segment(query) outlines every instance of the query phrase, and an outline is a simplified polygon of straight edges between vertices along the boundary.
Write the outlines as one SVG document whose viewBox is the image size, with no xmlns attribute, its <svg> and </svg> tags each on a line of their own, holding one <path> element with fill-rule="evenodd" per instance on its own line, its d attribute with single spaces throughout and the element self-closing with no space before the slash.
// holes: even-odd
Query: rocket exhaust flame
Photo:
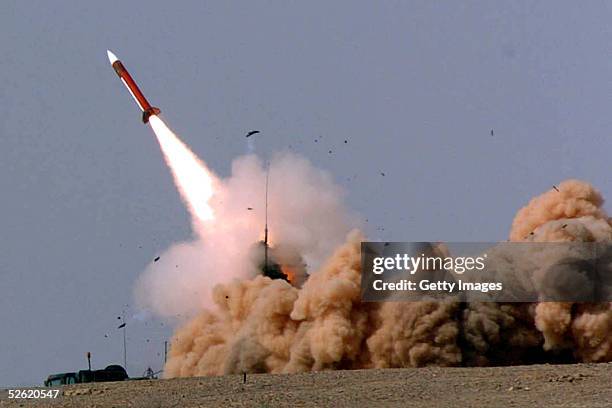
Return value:
<svg viewBox="0 0 612 408">
<path fill-rule="evenodd" d="M 158 116 L 151 116 L 149 122 L 158 140 L 166 162 L 171 170 L 175 183 L 192 216 L 200 221 L 206 221 L 213 218 L 213 211 L 208 201 L 212 198 L 215 181 L 215 177 L 202 161 L 174 134 Z"/>
</svg>

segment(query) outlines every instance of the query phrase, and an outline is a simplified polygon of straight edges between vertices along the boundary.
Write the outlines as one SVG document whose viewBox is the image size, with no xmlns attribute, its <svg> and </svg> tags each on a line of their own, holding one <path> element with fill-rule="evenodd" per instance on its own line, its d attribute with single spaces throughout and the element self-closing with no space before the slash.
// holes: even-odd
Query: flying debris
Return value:
<svg viewBox="0 0 612 408">
<path fill-rule="evenodd" d="M 118 326 L 118 329 L 124 328 L 126 325 L 126 323 L 122 323 L 122 324 Z"/>
<path fill-rule="evenodd" d="M 563 229 L 567 227 L 569 225 L 567 224 L 563 224 L 561 228 Z"/>
<path fill-rule="evenodd" d="M 161 111 L 159 108 L 151 106 L 138 87 L 127 70 L 119 59 L 109 50 L 106 51 L 111 65 L 126 87 L 144 114 L 142 116 L 143 123 L 148 123 L 150 116 L 155 115 L 159 115 Z"/>
<path fill-rule="evenodd" d="M 251 130 L 253 131 L 249 131 L 246 135 L 246 138 L 248 138 L 253 135 L 256 134 L 260 133 L 260 131 L 256 130 Z"/>
<path fill-rule="evenodd" d="M 247 210 L 251 211 L 254 209 L 251 207 L 247 207 Z"/>
<path fill-rule="evenodd" d="M 380 175 L 384 177 L 385 175 L 385 173 L 384 172 L 379 173 L 382 174 Z"/>
<path fill-rule="evenodd" d="M 492 128 L 490 131 L 490 135 L 493 136 L 494 136 L 494 131 Z"/>
<path fill-rule="evenodd" d="M 558 192 L 560 192 L 560 191 L 555 184 L 554 186 L 553 184 L 553 189 Z"/>
<path fill-rule="evenodd" d="M 156 262 L 160 260 L 160 256 L 157 256 L 154 260 L 154 262 Z"/>
</svg>

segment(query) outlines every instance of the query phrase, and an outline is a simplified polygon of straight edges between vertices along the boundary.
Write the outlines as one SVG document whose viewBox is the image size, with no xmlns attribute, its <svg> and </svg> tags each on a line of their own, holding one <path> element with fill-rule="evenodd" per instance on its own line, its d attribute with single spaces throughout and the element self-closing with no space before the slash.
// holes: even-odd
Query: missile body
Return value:
<svg viewBox="0 0 612 408">
<path fill-rule="evenodd" d="M 122 63 L 111 51 L 107 50 L 108 57 L 111 65 L 126 87 L 144 114 L 142 116 L 143 123 L 148 123 L 150 116 L 157 115 L 161 112 L 159 108 L 151 106 L 127 70 Z"/>
</svg>

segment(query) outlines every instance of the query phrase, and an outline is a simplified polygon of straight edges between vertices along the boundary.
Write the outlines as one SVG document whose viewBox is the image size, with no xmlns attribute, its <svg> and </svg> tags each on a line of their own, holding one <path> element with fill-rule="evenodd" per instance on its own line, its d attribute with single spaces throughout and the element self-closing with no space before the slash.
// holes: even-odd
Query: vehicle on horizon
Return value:
<svg viewBox="0 0 612 408">
<path fill-rule="evenodd" d="M 48 376 L 44 383 L 45 386 L 49 387 L 61 385 L 85 383 L 98 382 L 123 381 L 129 379 L 127 372 L 121 365 L 110 365 L 105 368 L 98 370 L 81 370 L 77 372 L 71 372 L 52 374 Z"/>
</svg>

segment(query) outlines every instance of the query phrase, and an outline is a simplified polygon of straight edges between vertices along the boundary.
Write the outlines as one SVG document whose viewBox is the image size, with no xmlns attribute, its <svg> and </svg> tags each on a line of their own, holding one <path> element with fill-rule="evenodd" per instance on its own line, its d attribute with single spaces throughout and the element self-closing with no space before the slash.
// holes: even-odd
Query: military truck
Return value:
<svg viewBox="0 0 612 408">
<path fill-rule="evenodd" d="M 72 372 L 53 374 L 48 376 L 48 378 L 44 381 L 44 385 L 48 387 L 70 384 L 97 382 L 122 381 L 129 379 L 126 371 L 121 365 L 110 365 L 105 368 L 98 370 L 81 370 L 77 372 Z"/>
</svg>

